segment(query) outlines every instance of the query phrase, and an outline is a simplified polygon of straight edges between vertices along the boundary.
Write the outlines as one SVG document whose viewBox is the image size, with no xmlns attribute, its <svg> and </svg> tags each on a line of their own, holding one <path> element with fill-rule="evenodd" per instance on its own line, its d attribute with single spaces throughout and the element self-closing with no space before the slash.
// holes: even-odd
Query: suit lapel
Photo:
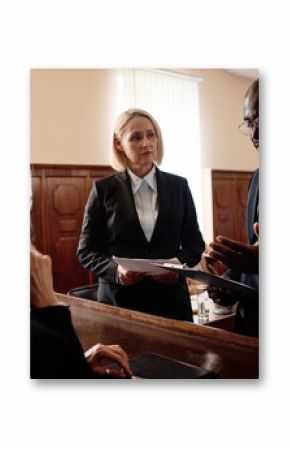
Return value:
<svg viewBox="0 0 290 449">
<path fill-rule="evenodd" d="M 142 241 L 148 245 L 148 242 L 146 238 L 139 220 L 138 214 L 136 209 L 134 197 L 131 184 L 130 178 L 126 170 L 125 172 L 120 172 L 116 174 L 116 176 L 119 182 L 119 186 L 124 191 L 120 198 L 124 202 L 124 206 L 127 210 L 127 216 L 133 215 L 136 226 L 136 231 Z"/>
</svg>

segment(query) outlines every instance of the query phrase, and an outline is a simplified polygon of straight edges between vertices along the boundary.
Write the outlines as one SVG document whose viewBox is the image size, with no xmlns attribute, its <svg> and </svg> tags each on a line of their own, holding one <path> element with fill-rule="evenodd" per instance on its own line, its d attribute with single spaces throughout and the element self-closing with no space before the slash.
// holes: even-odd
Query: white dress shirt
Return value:
<svg viewBox="0 0 290 449">
<path fill-rule="evenodd" d="M 152 169 L 145 177 L 141 178 L 137 176 L 129 169 L 127 169 L 130 177 L 133 195 L 137 212 L 141 226 L 148 241 L 151 239 L 158 215 L 157 192 L 156 169 L 154 164 Z"/>
</svg>

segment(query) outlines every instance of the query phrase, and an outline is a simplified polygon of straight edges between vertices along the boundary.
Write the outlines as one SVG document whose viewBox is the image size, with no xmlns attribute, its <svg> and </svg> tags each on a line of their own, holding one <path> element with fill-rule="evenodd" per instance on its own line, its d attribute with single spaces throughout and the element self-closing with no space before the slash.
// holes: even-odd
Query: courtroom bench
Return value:
<svg viewBox="0 0 290 449">
<path fill-rule="evenodd" d="M 70 306 L 74 325 L 84 350 L 99 342 L 105 344 L 118 344 L 128 353 L 129 357 L 149 352 L 158 354 L 188 363 L 214 372 L 222 378 L 231 379 L 254 379 L 259 377 L 259 342 L 256 338 L 239 335 L 223 329 L 197 325 L 189 322 L 164 318 L 99 303 L 66 295 L 58 294 L 59 300 Z"/>
</svg>

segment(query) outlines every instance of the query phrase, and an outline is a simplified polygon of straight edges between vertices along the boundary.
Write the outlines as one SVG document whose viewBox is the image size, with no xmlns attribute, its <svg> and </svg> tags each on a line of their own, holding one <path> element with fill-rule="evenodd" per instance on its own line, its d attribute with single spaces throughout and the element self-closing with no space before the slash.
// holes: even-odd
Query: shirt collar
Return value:
<svg viewBox="0 0 290 449">
<path fill-rule="evenodd" d="M 152 188 L 152 190 L 156 192 L 157 191 L 156 180 L 156 167 L 153 163 L 153 166 L 151 170 L 145 177 L 141 178 L 137 176 L 128 168 L 127 169 L 128 173 L 130 177 L 132 186 L 133 194 L 137 192 L 141 185 L 144 179 L 146 181 L 148 185 Z"/>
</svg>

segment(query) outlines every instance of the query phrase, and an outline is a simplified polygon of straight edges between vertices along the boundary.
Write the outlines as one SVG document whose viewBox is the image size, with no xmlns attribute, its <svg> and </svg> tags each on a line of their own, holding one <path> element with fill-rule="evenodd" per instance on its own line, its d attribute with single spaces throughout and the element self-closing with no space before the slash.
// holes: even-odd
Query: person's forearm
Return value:
<svg viewBox="0 0 290 449">
<path fill-rule="evenodd" d="M 99 254 L 99 253 L 84 249 L 84 250 L 78 252 L 77 256 L 80 262 L 84 268 L 94 273 L 96 276 L 101 277 L 105 280 L 113 283 L 116 281 L 117 265 L 110 257 Z"/>
</svg>

